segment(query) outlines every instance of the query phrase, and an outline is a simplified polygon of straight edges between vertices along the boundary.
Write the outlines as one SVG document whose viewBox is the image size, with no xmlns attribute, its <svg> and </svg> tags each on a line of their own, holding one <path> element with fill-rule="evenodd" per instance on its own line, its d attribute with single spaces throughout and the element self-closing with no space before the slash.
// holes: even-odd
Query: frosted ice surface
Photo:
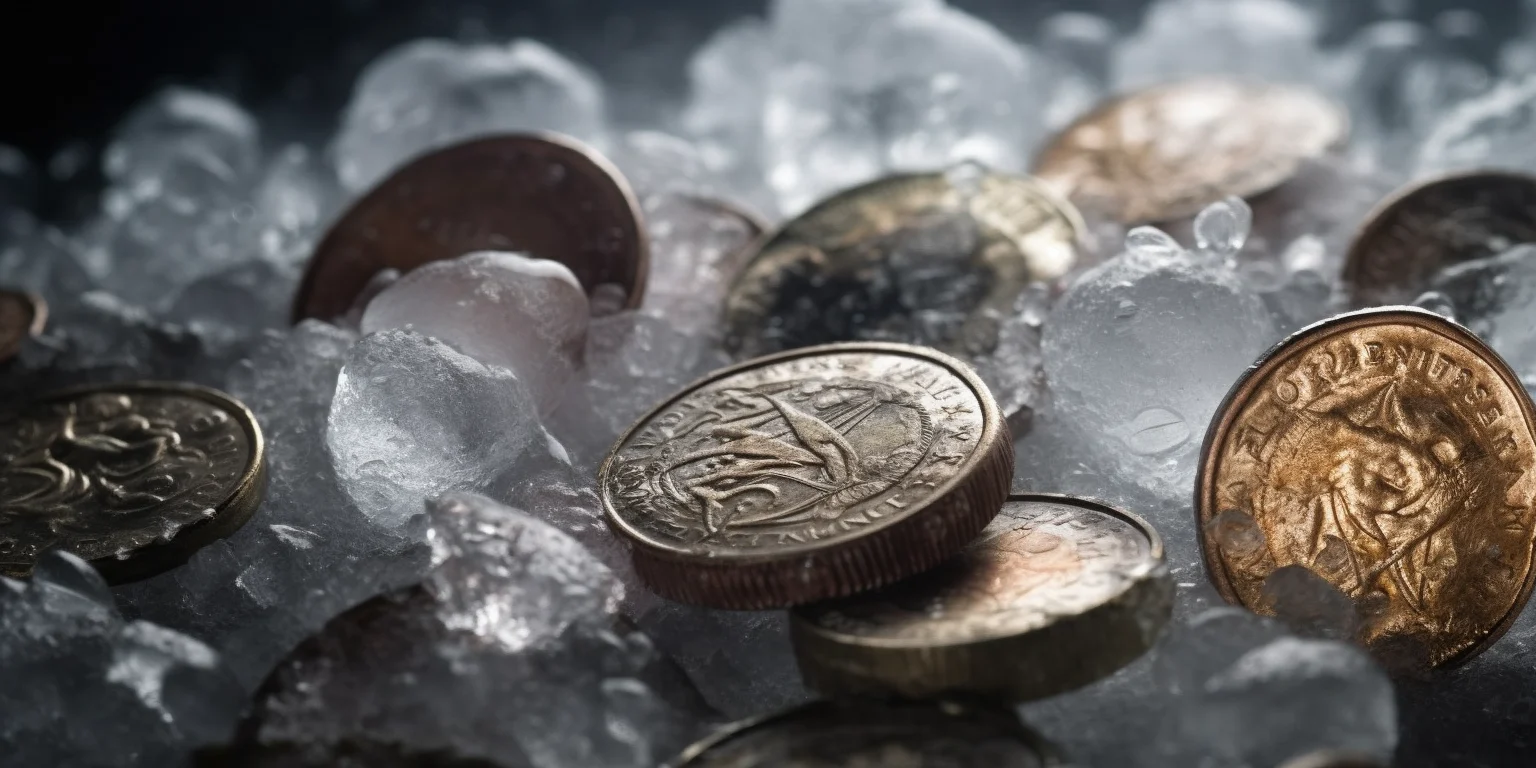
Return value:
<svg viewBox="0 0 1536 768">
<path fill-rule="evenodd" d="M 402 276 L 368 302 L 360 323 L 364 334 L 390 329 L 406 329 L 437 338 L 479 362 L 512 371 L 546 412 L 560 402 L 582 358 L 590 313 L 587 296 L 571 271 L 561 263 L 512 253 L 485 251 L 427 264 Z"/>
<path fill-rule="evenodd" d="M 646 197 L 646 226 L 651 239 L 651 269 L 642 305 L 648 311 L 665 318 L 674 327 L 688 334 L 715 334 L 719 332 L 719 319 L 727 290 L 737 271 L 749 256 L 755 229 L 748 220 L 705 199 L 683 194 L 659 194 Z"/>
<path fill-rule="evenodd" d="M 1015 438 L 1021 437 L 1027 431 L 1040 404 L 1043 381 L 1043 359 L 1041 355 L 1041 327 L 1049 307 L 1048 289 L 1043 285 L 1036 285 L 1019 296 L 1010 314 L 999 322 L 997 344 L 989 353 L 972 358 L 973 367 L 989 388 L 1009 424 Z"/>
<path fill-rule="evenodd" d="M 146 622 L 125 620 L 113 605 L 105 583 L 88 564 L 65 552 L 46 554 L 28 583 L 0 578 L 0 675 L 6 682 L 8 693 L 0 696 L 0 744 L 4 744 L 6 765 L 118 766 L 179 764 L 193 748 L 227 739 L 244 704 L 244 695 L 212 649 L 189 637 Z"/>
<path fill-rule="evenodd" d="M 1528 140 L 1536 126 L 1536 74 L 1519 79 L 1504 80 L 1484 94 L 1445 111 L 1425 138 L 1417 153 L 1417 173 L 1423 175 L 1452 170 L 1493 166 L 1536 171 L 1536 146 Z"/>
<path fill-rule="evenodd" d="M 1304 8 L 1287 0 L 1162 0 L 1150 6 L 1141 27 L 1115 49 L 1112 81 L 1116 90 L 1126 90 L 1193 76 L 1214 74 L 1277 81 L 1309 80 L 1319 59 L 1317 19 Z"/>
<path fill-rule="evenodd" d="M 426 39 L 407 42 L 388 51 L 370 63 L 359 78 L 334 144 L 340 178 L 347 188 L 356 192 L 370 187 L 403 162 L 427 150 L 483 134 L 510 131 L 556 131 L 600 146 L 605 140 L 604 98 L 601 85 L 590 72 L 539 42 L 519 38 L 508 45 L 463 45 L 445 40 Z"/>
<path fill-rule="evenodd" d="M 287 322 L 298 277 L 296 270 L 263 259 L 251 259 L 198 279 L 180 291 L 162 316 L 191 326 L 204 333 L 220 336 L 230 341 L 244 337 L 263 329 L 280 327 Z"/>
<path fill-rule="evenodd" d="M 324 438 L 340 482 L 356 506 L 370 518 L 385 526 L 399 525 L 420 512 L 423 502 L 451 490 L 482 490 L 543 435 L 532 399 L 518 377 L 507 369 L 478 362 L 435 339 L 412 332 L 389 330 L 367 335 L 353 346 L 339 375 Z"/>
<path fill-rule="evenodd" d="M 0 211 L 0 272 L 8 285 L 39 292 L 57 305 L 96 287 L 96 281 L 86 269 L 77 245 L 58 228 L 38 222 L 31 215 L 19 210 Z"/>
<path fill-rule="evenodd" d="M 216 94 L 180 87 L 172 87 L 163 90 L 140 105 L 119 125 L 104 157 L 104 171 L 116 185 L 130 187 L 146 184 L 165 184 L 168 179 L 189 181 L 204 174 L 223 179 L 238 177 L 254 171 L 259 161 L 259 136 L 255 119 L 234 102 Z M 187 174 L 194 178 L 178 179 L 179 174 Z"/>
<path fill-rule="evenodd" d="M 1528 384 L 1536 383 L 1536 314 L 1536 245 L 1522 244 L 1500 254 L 1451 266 L 1437 275 L 1432 285 L 1454 309 L 1458 320 L 1476 332 L 1495 349 Z"/>
<path fill-rule="evenodd" d="M 765 74 L 774 60 L 768 28 L 762 20 L 748 17 L 723 27 L 694 53 L 688 64 L 691 98 L 679 117 L 682 128 L 698 142 L 702 162 L 728 180 L 733 190 L 752 196 L 755 202 L 769 202 L 764 211 L 776 210 L 776 202 L 768 195 L 758 199 L 756 191 L 765 185 L 760 171 L 763 105 L 766 98 Z"/>
</svg>

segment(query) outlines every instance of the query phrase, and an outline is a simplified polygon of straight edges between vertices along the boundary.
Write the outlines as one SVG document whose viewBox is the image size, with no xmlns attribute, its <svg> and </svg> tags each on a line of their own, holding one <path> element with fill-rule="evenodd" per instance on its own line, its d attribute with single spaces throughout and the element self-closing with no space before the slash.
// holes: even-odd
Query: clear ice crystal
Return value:
<svg viewBox="0 0 1536 768">
<path fill-rule="evenodd" d="M 1221 201 L 1206 207 L 1195 218 L 1193 228 L 1196 245 L 1200 250 L 1209 252 L 1225 260 L 1233 260 L 1243 247 L 1252 226 L 1252 210 L 1242 199 L 1230 196 Z"/>
</svg>

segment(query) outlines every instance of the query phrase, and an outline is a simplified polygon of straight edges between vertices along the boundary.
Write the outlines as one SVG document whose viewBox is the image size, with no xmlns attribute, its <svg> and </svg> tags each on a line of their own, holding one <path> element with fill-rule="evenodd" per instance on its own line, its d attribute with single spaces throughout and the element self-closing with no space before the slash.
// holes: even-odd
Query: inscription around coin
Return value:
<svg viewBox="0 0 1536 768">
<path fill-rule="evenodd" d="M 1356 600 L 1367 617 L 1359 639 L 1368 645 L 1438 665 L 1468 658 L 1498 636 L 1523 606 L 1531 589 L 1536 493 L 1536 427 L 1529 398 L 1505 363 L 1467 331 L 1431 313 L 1402 308 L 1353 313 L 1307 329 L 1280 346 L 1234 389 L 1206 441 L 1197 504 L 1203 523 L 1219 515 L 1249 518 L 1263 536 L 1262 543 L 1244 539 L 1222 543 L 1209 528 L 1202 542 L 1212 579 L 1227 598 L 1264 612 L 1263 583 L 1268 573 L 1287 564 L 1307 567 Z"/>
</svg>

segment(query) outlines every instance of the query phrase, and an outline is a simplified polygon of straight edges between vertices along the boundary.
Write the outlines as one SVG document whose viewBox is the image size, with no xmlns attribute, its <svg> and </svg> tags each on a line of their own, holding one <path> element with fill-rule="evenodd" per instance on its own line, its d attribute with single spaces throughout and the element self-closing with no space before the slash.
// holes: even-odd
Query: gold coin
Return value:
<svg viewBox="0 0 1536 768">
<path fill-rule="evenodd" d="M 1062 130 L 1035 159 L 1032 172 L 1084 208 L 1100 211 L 1127 225 L 1166 221 L 1190 216 L 1228 196 L 1250 197 L 1277 187 L 1293 176 L 1303 161 L 1321 156 L 1346 140 L 1349 129 L 1348 112 L 1318 93 L 1298 86 L 1256 83 L 1210 77 L 1170 83 L 1127 94 L 1107 102 Z"/>
<path fill-rule="evenodd" d="M 47 320 L 47 306 L 45 301 L 35 294 L 12 290 L 0 289 L 0 364 L 8 361 L 18 353 L 26 339 L 41 334 Z"/>
<path fill-rule="evenodd" d="M 888 583 L 932 567 L 962 549 L 997 513 L 1007 496 L 1012 466 L 1012 439 L 987 388 L 964 363 L 926 348 L 895 344 L 849 343 L 786 352 L 719 370 L 663 403 L 624 434 L 600 467 L 598 484 L 610 528 L 631 544 L 637 574 L 657 593 L 678 601 L 732 609 L 776 608 L 849 594 Z"/>
<path fill-rule="evenodd" d="M 1086 230 L 1077 210 L 1034 179 L 990 172 L 975 165 L 962 165 L 949 172 L 892 176 L 850 189 L 825 200 L 764 239 L 732 285 L 725 304 L 726 347 L 741 358 L 818 344 L 854 340 L 891 341 L 931 345 L 961 356 L 984 354 L 996 347 L 999 321 L 1012 314 L 1015 301 L 1032 281 L 1059 279 L 1073 267 Z"/>
<path fill-rule="evenodd" d="M 1536 540 L 1536 418 L 1525 388 L 1503 360 L 1469 331 L 1433 313 L 1401 307 L 1351 312 L 1304 329 L 1261 358 L 1233 388 L 1206 436 L 1199 473 L 1197 507 L 1205 565 L 1224 598 L 1264 614 L 1271 611 L 1262 592 L 1267 575 L 1284 566 L 1306 567 L 1354 600 L 1362 617 L 1357 639 L 1397 670 L 1455 664 L 1480 652 L 1504 632 L 1526 603 L 1533 583 L 1533 544 Z"/>
<path fill-rule="evenodd" d="M 666 768 L 1053 768 L 1065 765 L 1052 745 L 1018 720 L 1011 710 L 980 705 L 948 702 L 878 703 L 871 701 L 820 701 L 777 714 L 733 724 L 686 750 Z"/>
<path fill-rule="evenodd" d="M 1152 644 L 1171 613 L 1173 587 L 1165 567 L 1160 536 L 1140 517 L 1095 502 L 1055 495 L 1013 495 L 987 529 L 959 555 L 932 570 L 877 591 L 800 607 L 792 612 L 791 635 L 806 684 L 827 694 L 890 694 L 918 698 L 949 692 L 988 694 L 1020 700 L 1038 699 L 1078 687 L 1111 673 L 1143 654 Z"/>
</svg>

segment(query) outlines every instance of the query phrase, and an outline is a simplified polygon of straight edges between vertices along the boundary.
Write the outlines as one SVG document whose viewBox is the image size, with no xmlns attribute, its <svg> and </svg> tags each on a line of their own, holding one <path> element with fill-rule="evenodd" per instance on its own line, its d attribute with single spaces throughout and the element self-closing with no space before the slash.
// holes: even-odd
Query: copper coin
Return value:
<svg viewBox="0 0 1536 768">
<path fill-rule="evenodd" d="M 47 304 L 41 297 L 31 293 L 0 289 L 0 364 L 8 361 L 18 353 L 27 338 L 41 334 L 46 324 L 47 314 Z"/>
<path fill-rule="evenodd" d="M 50 549 L 61 548 L 91 562 L 109 582 L 118 583 L 146 577 L 183 563 L 194 551 L 241 528 L 254 512 L 264 492 L 265 466 L 262 434 L 250 411 L 229 396 L 211 389 L 180 383 L 127 383 L 69 390 L 49 395 L 10 414 L 0 414 L 0 575 L 27 576 L 39 556 Z"/>
<path fill-rule="evenodd" d="M 1135 515 L 1093 501 L 1053 495 L 1014 495 L 983 532 L 962 553 L 934 569 L 876 591 L 799 607 L 792 612 L 791 636 L 807 685 L 830 695 L 897 695 L 916 699 L 946 693 L 975 693 L 1021 700 L 1038 699 L 1081 686 L 1118 670 L 1151 647 L 1172 612 L 1173 586 L 1163 561 L 1162 540 L 1151 526 Z"/>
<path fill-rule="evenodd" d="M 1052 768 L 1066 765 L 1052 745 L 1028 727 L 1010 710 L 972 703 L 926 702 L 819 701 L 781 713 L 734 724 L 690 748 L 669 764 L 667 768 L 1004 768 Z"/>
<path fill-rule="evenodd" d="M 638 575 L 659 594 L 675 600 L 729 609 L 768 609 L 845 595 L 885 584 L 932 567 L 962 549 L 997 514 L 1009 490 L 1013 443 L 988 389 L 965 364 L 929 349 L 897 344 L 851 343 L 810 348 L 757 359 L 717 371 L 659 406 L 623 435 L 601 466 L 598 482 L 609 526 L 630 543 Z"/>
<path fill-rule="evenodd" d="M 1214 419 L 1204 443 L 1196 503 L 1206 567 L 1224 598 L 1261 613 L 1271 612 L 1262 590 L 1269 573 L 1287 565 L 1307 568 L 1355 601 L 1361 620 L 1357 639 L 1393 668 L 1408 671 L 1457 663 L 1478 654 L 1503 633 L 1525 605 L 1534 581 L 1533 548 L 1536 542 L 1536 422 L 1530 397 L 1507 363 L 1469 331 L 1433 313 L 1411 308 L 1386 308 L 1348 313 L 1301 330 L 1265 355 L 1239 381 Z"/>
<path fill-rule="evenodd" d="M 1536 176 L 1496 171 L 1475 171 L 1436 178 L 1407 187 L 1388 198 L 1369 216 L 1348 250 L 1343 277 L 1354 305 L 1362 306 L 1412 303 L 1430 284 L 1437 271 L 1454 264 L 1495 255 L 1518 244 L 1536 243 Z"/>
<path fill-rule="evenodd" d="M 1320 156 L 1345 142 L 1349 129 L 1348 112 L 1319 93 L 1298 86 L 1254 83 L 1213 77 L 1193 79 L 1149 88 L 1111 100 L 1063 129 L 1036 158 L 1032 172 L 1064 193 L 1079 206 L 1100 211 L 1127 225 L 1166 221 L 1190 216 L 1228 196 L 1249 197 L 1275 188 L 1293 176 L 1304 160 Z"/>
<path fill-rule="evenodd" d="M 293 311 L 294 322 L 307 318 L 331 319 L 345 314 L 376 272 L 390 268 L 406 272 L 422 264 L 483 250 L 517 251 L 560 262 L 570 269 L 590 294 L 598 285 L 612 284 L 624 289 L 629 307 L 639 306 L 648 274 L 648 250 L 638 205 L 621 173 L 600 155 L 569 138 L 542 134 L 497 136 L 471 140 L 424 154 L 402 167 L 358 200 L 335 222 L 315 250 L 299 288 Z"/>
</svg>

